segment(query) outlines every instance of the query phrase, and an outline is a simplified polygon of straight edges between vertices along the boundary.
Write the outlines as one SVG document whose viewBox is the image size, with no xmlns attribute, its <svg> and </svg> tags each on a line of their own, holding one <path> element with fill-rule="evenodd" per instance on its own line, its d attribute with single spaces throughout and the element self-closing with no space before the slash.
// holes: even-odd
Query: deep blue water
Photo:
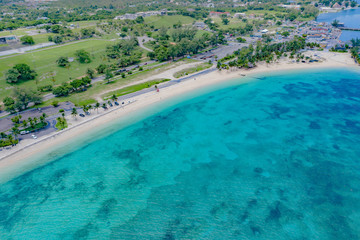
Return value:
<svg viewBox="0 0 360 240">
<path fill-rule="evenodd" d="M 58 159 L 0 186 L 0 239 L 197 239 L 336 240 L 355 240 L 360 238 L 360 74 L 354 71 L 334 69 L 263 76 L 250 82 L 220 89 L 179 103 L 124 129 L 116 131 L 105 137 L 88 143 L 77 150 L 66 154 Z"/>
<path fill-rule="evenodd" d="M 315 19 L 319 22 L 326 22 L 331 23 L 336 19 L 344 23 L 346 27 L 353 28 L 359 28 L 360 30 L 360 8 L 355 8 L 357 9 L 346 10 L 334 13 L 329 13 L 321 14 Z M 341 37 L 340 35 L 340 40 L 345 41 L 352 40 L 350 39 L 356 38 L 360 38 L 360 31 L 343 31 Z"/>
</svg>

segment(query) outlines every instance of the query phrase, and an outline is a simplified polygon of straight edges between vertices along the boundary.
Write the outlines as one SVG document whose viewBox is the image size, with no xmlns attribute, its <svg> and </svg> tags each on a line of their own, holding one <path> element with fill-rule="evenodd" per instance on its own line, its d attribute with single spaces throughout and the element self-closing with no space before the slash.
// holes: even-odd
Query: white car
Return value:
<svg viewBox="0 0 360 240">
<path fill-rule="evenodd" d="M 33 134 L 31 136 L 34 138 L 32 139 L 37 139 L 37 136 Z"/>
</svg>

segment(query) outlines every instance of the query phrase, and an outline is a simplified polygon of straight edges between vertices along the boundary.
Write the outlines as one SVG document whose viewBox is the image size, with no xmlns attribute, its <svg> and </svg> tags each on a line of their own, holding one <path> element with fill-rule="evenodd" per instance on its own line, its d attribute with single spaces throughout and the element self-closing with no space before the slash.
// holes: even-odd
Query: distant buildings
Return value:
<svg viewBox="0 0 360 240">
<path fill-rule="evenodd" d="M 204 22 L 195 22 L 193 25 L 194 27 L 199 29 L 204 30 L 208 27 L 207 26 Z"/>
<path fill-rule="evenodd" d="M 219 12 L 211 11 L 210 13 L 210 17 L 214 17 L 215 16 L 220 17 L 221 15 L 225 15 L 229 17 L 230 15 L 230 13 L 228 12 Z"/>
<path fill-rule="evenodd" d="M 234 16 L 234 18 L 245 18 L 246 16 L 246 14 L 244 13 L 235 13 Z"/>
<path fill-rule="evenodd" d="M 340 9 L 343 7 L 338 3 L 337 2 L 331 7 L 336 9 Z"/>
<path fill-rule="evenodd" d="M 132 14 L 128 13 L 125 14 L 120 16 L 117 16 L 113 19 L 118 20 L 124 20 L 128 19 L 130 20 L 134 20 L 138 17 L 144 17 L 160 15 L 166 15 L 168 10 L 164 9 L 159 11 L 154 11 L 140 12 Z"/>
<path fill-rule="evenodd" d="M 300 5 L 288 5 L 282 4 L 284 5 L 280 5 L 281 7 L 289 9 L 300 9 Z"/>
</svg>

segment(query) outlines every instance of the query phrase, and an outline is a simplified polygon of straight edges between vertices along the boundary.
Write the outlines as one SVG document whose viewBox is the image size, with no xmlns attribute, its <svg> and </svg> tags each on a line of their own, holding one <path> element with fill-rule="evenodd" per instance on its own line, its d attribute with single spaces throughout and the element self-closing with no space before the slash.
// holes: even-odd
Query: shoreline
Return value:
<svg viewBox="0 0 360 240">
<path fill-rule="evenodd" d="M 102 110 L 98 114 L 94 111 L 90 116 L 84 119 L 77 120 L 67 117 L 69 128 L 37 139 L 28 139 L 24 140 L 16 146 L 9 150 L 4 150 L 0 152 L 0 184 L 4 183 L 18 176 L 50 162 L 53 159 L 45 159 L 41 160 L 41 156 L 46 156 L 64 146 L 78 143 L 79 138 L 99 132 L 108 126 L 112 123 L 117 123 L 121 124 L 121 128 L 128 126 L 142 119 L 150 113 L 154 113 L 160 111 L 154 107 L 171 103 L 171 100 L 184 96 L 191 96 L 196 95 L 196 92 L 209 91 L 209 89 L 218 87 L 220 84 L 229 83 L 234 79 L 242 79 L 241 82 L 254 81 L 248 77 L 258 74 L 265 73 L 266 74 L 285 71 L 336 68 L 344 67 L 348 68 L 357 66 L 348 53 L 315 52 L 326 60 L 322 62 L 306 63 L 290 63 L 286 60 L 279 63 L 265 64 L 259 64 L 256 68 L 247 70 L 242 69 L 215 71 L 197 76 L 193 80 L 189 74 L 190 79 L 178 83 L 165 88 L 160 89 L 160 92 L 153 91 L 127 99 L 130 103 L 126 105 L 110 109 L 106 111 Z"/>
</svg>

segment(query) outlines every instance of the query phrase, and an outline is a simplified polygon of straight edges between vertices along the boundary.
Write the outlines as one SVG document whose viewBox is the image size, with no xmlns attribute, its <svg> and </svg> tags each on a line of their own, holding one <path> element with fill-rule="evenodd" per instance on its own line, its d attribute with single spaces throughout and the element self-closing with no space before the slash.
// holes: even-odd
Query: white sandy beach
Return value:
<svg viewBox="0 0 360 240">
<path fill-rule="evenodd" d="M 349 54 L 342 53 L 320 52 L 315 53 L 326 60 L 316 63 L 289 63 L 289 61 L 284 61 L 270 65 L 262 64 L 251 70 L 239 70 L 215 71 L 208 74 L 204 74 L 193 79 L 182 82 L 160 90 L 160 92 L 152 92 L 129 99 L 132 103 L 124 107 L 113 108 L 106 111 L 100 109 L 98 114 L 95 110 L 89 117 L 75 119 L 68 116 L 68 121 L 70 125 L 69 129 L 36 139 L 28 139 L 21 141 L 21 143 L 9 150 L 4 150 L 0 152 L 0 184 L 35 167 L 42 164 L 34 162 L 32 157 L 44 152 L 49 151 L 55 147 L 66 143 L 92 130 L 101 128 L 107 125 L 111 122 L 129 117 L 156 103 L 163 103 L 175 97 L 190 93 L 197 90 L 217 84 L 223 83 L 228 80 L 236 78 L 240 78 L 244 75 L 290 70 L 325 68 L 346 67 L 353 67 L 357 66 L 351 58 Z M 313 55 L 315 51 L 304 55 Z"/>
</svg>

